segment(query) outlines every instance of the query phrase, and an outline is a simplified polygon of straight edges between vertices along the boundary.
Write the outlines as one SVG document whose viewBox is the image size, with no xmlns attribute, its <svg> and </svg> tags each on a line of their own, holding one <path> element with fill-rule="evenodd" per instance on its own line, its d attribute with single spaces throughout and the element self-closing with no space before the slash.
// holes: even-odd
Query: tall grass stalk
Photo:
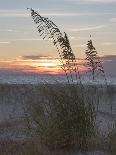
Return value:
<svg viewBox="0 0 116 155">
<path fill-rule="evenodd" d="M 62 68 L 67 78 L 69 84 L 74 82 L 74 76 L 76 81 L 78 84 L 78 78 L 80 82 L 81 85 L 81 80 L 79 70 L 77 64 L 77 60 L 74 54 L 69 41 L 67 34 L 64 31 L 64 34 L 62 34 L 58 27 L 52 21 L 45 17 L 42 17 L 41 15 L 31 8 L 30 11 L 31 11 L 31 15 L 35 24 L 37 24 L 37 28 L 40 35 L 41 37 L 42 35 L 43 39 L 50 39 L 50 37 L 53 41 L 53 43 L 56 47 L 58 53 L 60 57 L 60 60 L 62 64 Z"/>
</svg>

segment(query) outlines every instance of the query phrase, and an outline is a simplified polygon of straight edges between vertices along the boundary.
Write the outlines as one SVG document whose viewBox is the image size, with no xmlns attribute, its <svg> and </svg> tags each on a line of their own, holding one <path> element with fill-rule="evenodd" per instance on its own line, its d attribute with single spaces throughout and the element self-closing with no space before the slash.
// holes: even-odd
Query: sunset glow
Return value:
<svg viewBox="0 0 116 155">
<path fill-rule="evenodd" d="M 64 74 L 64 70 L 63 72 L 61 65 L 62 67 L 61 61 L 60 63 L 60 59 L 56 58 L 51 58 L 47 57 L 47 59 L 43 57 L 39 57 L 41 58 L 35 60 L 29 59 L 25 59 L 21 57 L 15 60 L 9 61 L 0 61 L 0 69 L 11 70 L 9 71 L 17 72 L 17 71 L 29 73 L 47 74 Z M 79 71 L 83 71 L 86 70 L 86 67 L 83 66 L 83 62 L 85 61 L 81 60 L 78 60 L 78 65 Z"/>
<path fill-rule="evenodd" d="M 29 10 L 27 10 L 27 7 L 33 7 L 40 15 L 45 17 L 49 19 L 55 23 L 61 31 L 62 35 L 66 32 L 70 41 L 71 47 L 76 57 L 79 59 L 82 58 L 78 62 L 79 71 L 85 71 L 87 68 L 83 64 L 83 59 L 85 59 L 85 53 L 87 41 L 90 39 L 90 34 L 91 34 L 93 42 L 98 52 L 98 55 L 102 57 L 110 54 L 112 58 L 112 55 L 116 56 L 116 33 L 115 29 L 116 25 L 116 1 L 106 0 L 98 0 L 94 1 L 90 0 L 46 0 L 41 1 L 33 0 L 23 0 L 18 3 L 14 0 L 10 1 L 6 0 L 0 2 L 0 38 L 0 70 L 7 72 L 19 72 L 47 74 L 61 74 L 65 72 L 61 68 L 61 64 L 59 60 L 59 54 L 56 47 L 53 44 L 53 39 L 47 39 L 43 40 L 37 30 L 36 24 L 32 20 Z M 112 66 L 115 66 L 113 63 L 115 63 L 113 58 Z M 108 68 L 109 72 L 112 68 L 110 69 Z"/>
</svg>

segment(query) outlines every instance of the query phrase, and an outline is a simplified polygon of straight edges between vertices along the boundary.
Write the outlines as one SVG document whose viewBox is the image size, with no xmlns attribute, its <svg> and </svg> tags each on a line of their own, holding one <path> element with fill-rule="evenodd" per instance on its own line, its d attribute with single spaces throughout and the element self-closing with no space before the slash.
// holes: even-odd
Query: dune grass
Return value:
<svg viewBox="0 0 116 155">
<path fill-rule="evenodd" d="M 114 127 L 111 131 L 110 131 L 107 138 L 108 144 L 108 149 L 111 153 L 115 155 L 116 153 L 116 123 Z"/>
<path fill-rule="evenodd" d="M 112 113 L 113 107 L 113 103 L 115 99 L 115 97 L 116 91 L 114 86 L 110 85 L 108 86 L 107 87 L 107 93 L 109 101 L 111 111 Z"/>
<path fill-rule="evenodd" d="M 97 128 L 95 123 L 96 119 L 96 112 L 97 96 L 101 93 L 101 98 L 104 94 L 106 97 L 106 89 L 103 93 L 101 89 L 97 90 L 100 86 L 86 86 L 82 87 L 81 85 L 65 84 L 43 84 L 30 87 L 25 87 L 24 90 L 28 88 L 28 93 L 20 99 L 20 103 L 22 103 L 23 97 L 27 97 L 24 101 L 25 106 L 29 105 L 25 112 L 29 115 L 25 115 L 27 118 L 22 121 L 14 120 L 11 125 L 9 122 L 0 124 L 0 129 L 4 128 L 6 129 L 14 127 L 15 124 L 17 127 L 14 131 L 17 130 L 22 131 L 18 126 L 20 123 L 25 125 L 21 127 L 27 128 L 26 133 L 30 134 L 23 140 L 27 142 L 18 142 L 20 141 L 15 142 L 12 138 L 4 141 L 0 141 L 0 155 L 7 155 L 15 153 L 17 155 L 23 155 L 27 154 L 31 155 L 34 154 L 47 155 L 51 154 L 55 155 L 59 155 L 66 154 L 63 152 L 77 151 L 82 150 L 80 151 L 93 150 L 100 150 L 108 152 L 115 154 L 115 142 L 116 144 L 115 137 L 116 137 L 115 133 L 115 129 L 111 130 L 107 138 L 107 139 L 99 137 L 96 133 Z M 7 96 L 3 97 L 7 99 Z M 27 132 L 28 128 L 30 132 Z M 99 94 L 96 95 L 95 92 Z M 19 87 L 23 88 L 24 86 Z"/>
<path fill-rule="evenodd" d="M 84 150 L 88 149 L 92 144 L 90 144 L 93 139 L 95 136 L 95 111 L 93 103 L 84 93 L 84 89 L 82 90 L 80 86 L 74 85 L 53 85 L 47 84 L 40 88 L 42 93 L 40 101 L 36 101 L 35 103 L 31 102 L 30 106 L 30 110 L 32 118 L 33 121 L 36 127 L 36 133 L 39 138 L 43 144 L 47 145 L 50 148 L 70 148 L 75 147 L 79 149 Z"/>
</svg>

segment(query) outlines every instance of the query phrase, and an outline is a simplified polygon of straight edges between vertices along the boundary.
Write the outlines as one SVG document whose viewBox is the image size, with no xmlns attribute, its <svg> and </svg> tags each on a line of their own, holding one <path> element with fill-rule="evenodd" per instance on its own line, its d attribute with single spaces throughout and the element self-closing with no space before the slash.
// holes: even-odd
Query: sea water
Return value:
<svg viewBox="0 0 116 155">
<path fill-rule="evenodd" d="M 63 75 L 59 75 L 43 74 L 38 74 L 22 73 L 16 73 L 12 74 L 0 74 L 0 84 L 6 84 L 4 83 L 13 84 L 31 84 L 48 83 L 52 83 L 50 84 L 59 83 L 68 83 L 68 80 L 73 83 L 79 82 L 78 83 L 80 82 L 80 81 L 78 76 L 72 75 L 72 78 L 69 74 L 68 78 L 67 76 L 62 74 Z M 105 81 L 104 77 L 99 77 L 94 80 L 94 83 L 91 76 L 80 75 L 81 77 L 81 81 L 84 84 L 93 84 L 91 83 L 98 84 L 105 84 L 106 81 Z M 108 76 L 106 77 L 107 81 L 107 85 L 108 84 L 116 85 L 116 77 L 112 76 Z"/>
</svg>

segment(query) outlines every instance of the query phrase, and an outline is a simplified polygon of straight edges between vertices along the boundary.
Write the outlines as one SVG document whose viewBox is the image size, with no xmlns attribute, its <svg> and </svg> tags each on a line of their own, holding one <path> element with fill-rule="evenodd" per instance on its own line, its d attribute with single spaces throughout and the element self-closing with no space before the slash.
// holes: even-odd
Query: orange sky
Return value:
<svg viewBox="0 0 116 155">
<path fill-rule="evenodd" d="M 11 61 L 12 60 L 8 61 L 0 61 L 0 69 L 5 70 L 5 69 L 11 71 L 17 71 L 31 73 L 37 73 L 44 74 L 42 73 L 46 74 L 48 73 L 49 74 L 60 74 L 64 73 L 64 72 L 61 67 L 62 64 L 61 63 L 59 59 L 55 57 L 51 57 L 47 56 L 46 57 L 38 56 L 23 56 L 25 57 L 20 57 L 16 59 Z M 78 63 L 80 67 L 79 68 L 80 71 L 82 71 L 86 69 L 82 64 L 83 64 L 83 61 L 82 60 L 78 60 Z"/>
</svg>

